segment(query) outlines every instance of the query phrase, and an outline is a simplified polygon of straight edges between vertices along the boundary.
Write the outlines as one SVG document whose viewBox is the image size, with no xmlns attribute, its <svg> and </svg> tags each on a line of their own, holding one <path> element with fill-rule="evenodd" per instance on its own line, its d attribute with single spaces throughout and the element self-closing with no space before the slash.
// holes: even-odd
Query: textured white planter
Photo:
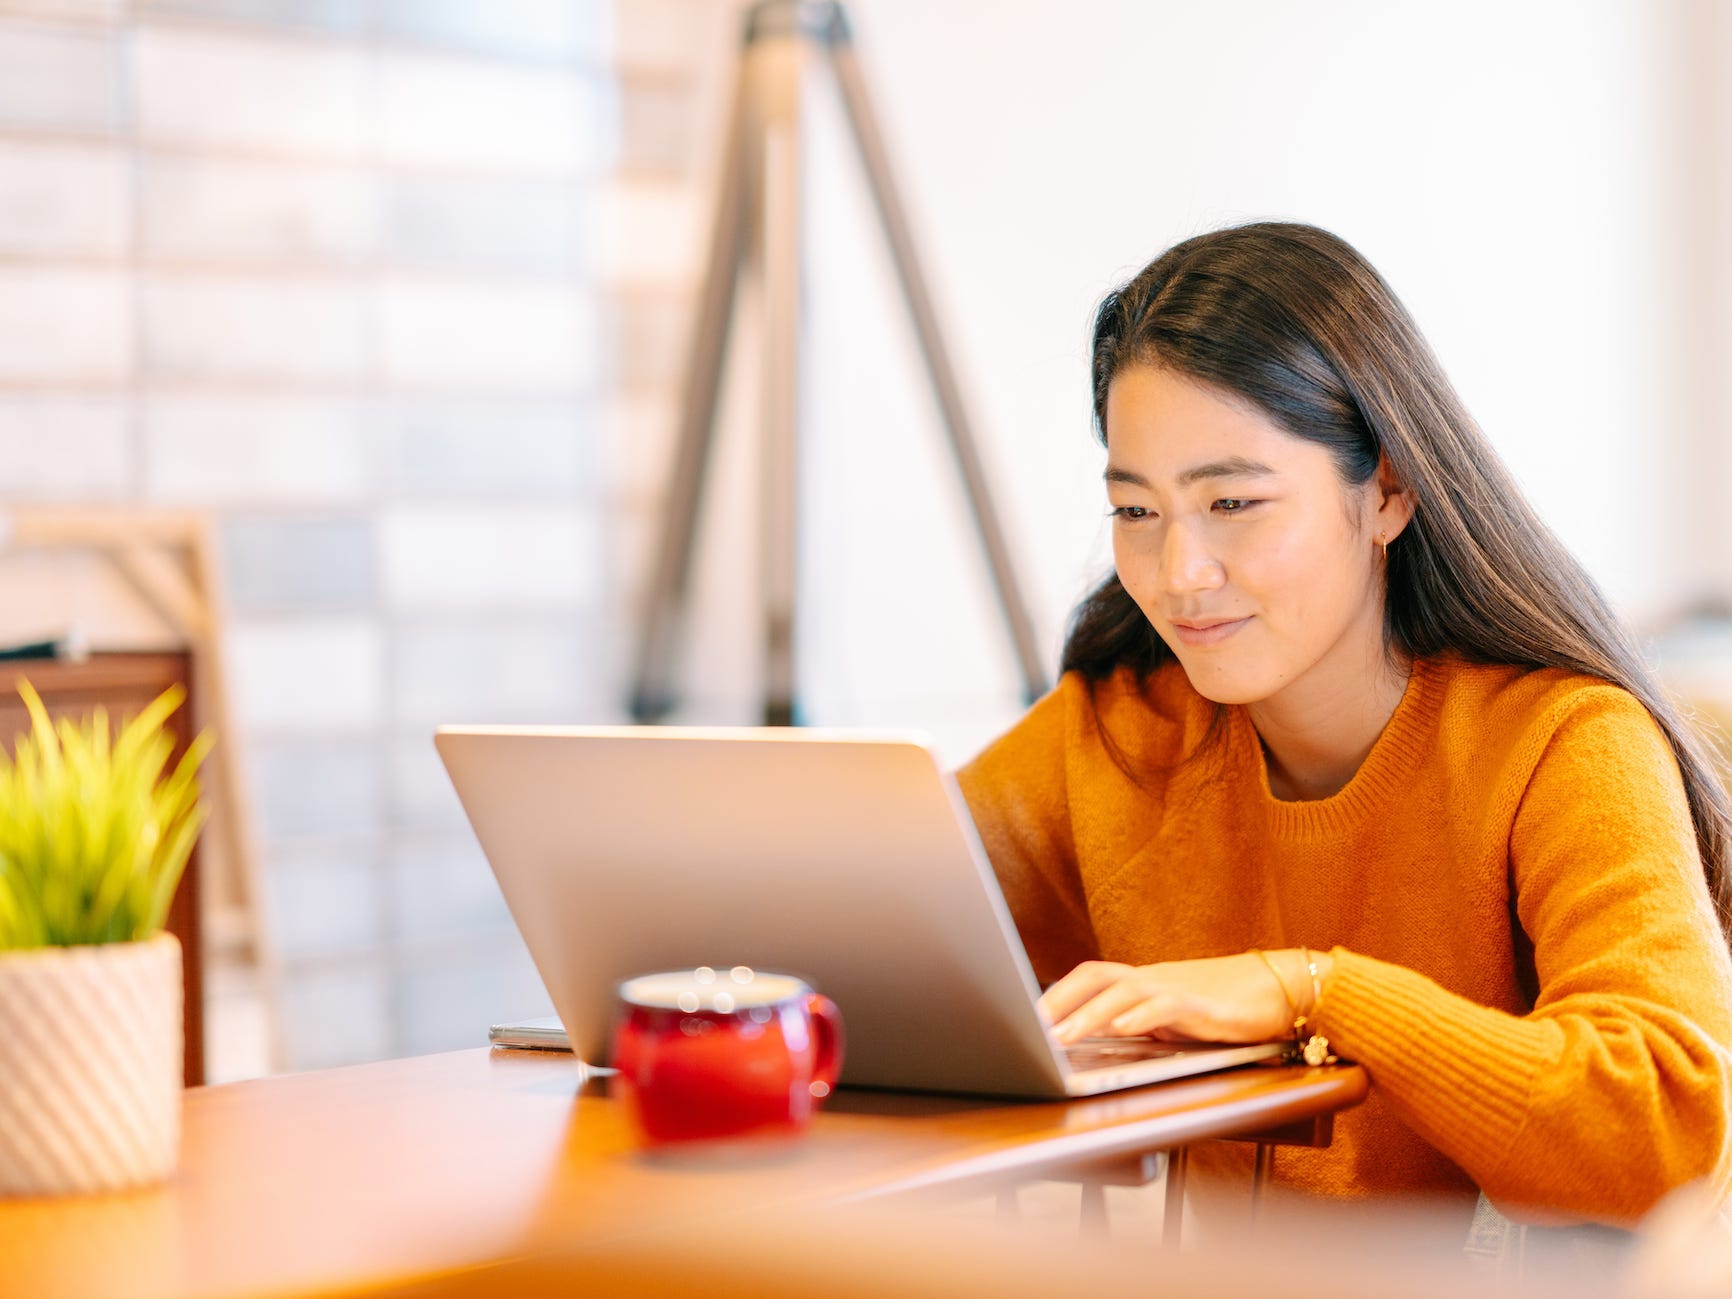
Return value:
<svg viewBox="0 0 1732 1299">
<path fill-rule="evenodd" d="M 0 953 L 0 1195 L 50 1195 L 124 1189 L 160 1182 L 172 1172 L 178 1160 L 183 1047 L 181 949 L 174 936 L 163 934 L 143 942 Z"/>
</svg>

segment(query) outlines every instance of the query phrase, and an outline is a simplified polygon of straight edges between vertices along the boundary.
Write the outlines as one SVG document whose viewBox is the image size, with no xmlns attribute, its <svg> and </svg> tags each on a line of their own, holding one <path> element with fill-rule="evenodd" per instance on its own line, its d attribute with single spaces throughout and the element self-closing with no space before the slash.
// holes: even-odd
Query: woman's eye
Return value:
<svg viewBox="0 0 1732 1299">
<path fill-rule="evenodd" d="M 1110 509 L 1110 515 L 1115 518 L 1131 521 L 1140 520 L 1149 516 L 1150 512 L 1145 507 L 1135 506 L 1118 506 Z"/>
<path fill-rule="evenodd" d="M 1214 508 L 1218 511 L 1224 513 L 1235 513 L 1242 512 L 1257 502 L 1244 498 L 1223 498 L 1214 502 Z"/>
</svg>

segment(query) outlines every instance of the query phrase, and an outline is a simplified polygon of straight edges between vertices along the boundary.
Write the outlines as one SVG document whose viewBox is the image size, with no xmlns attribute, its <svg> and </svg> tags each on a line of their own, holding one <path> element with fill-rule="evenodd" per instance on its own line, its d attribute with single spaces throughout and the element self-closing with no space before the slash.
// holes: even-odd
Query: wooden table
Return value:
<svg viewBox="0 0 1732 1299">
<path fill-rule="evenodd" d="M 1079 1164 L 1307 1122 L 1360 1102 L 1369 1084 L 1358 1066 L 1249 1068 L 1073 1102 L 1014 1104 L 970 1099 L 844 1091 L 834 1096 L 806 1139 L 748 1154 L 661 1156 L 641 1152 L 601 1083 L 583 1084 L 577 1062 L 563 1054 L 478 1050 L 198 1089 L 185 1094 L 182 1169 L 168 1186 L 153 1191 L 77 1200 L 0 1202 L 0 1294 L 47 1299 L 137 1299 L 372 1291 L 524 1259 L 541 1250 L 641 1233 L 649 1222 L 711 1219 L 717 1214 L 937 1191 L 985 1189 L 1072 1170 Z"/>
</svg>

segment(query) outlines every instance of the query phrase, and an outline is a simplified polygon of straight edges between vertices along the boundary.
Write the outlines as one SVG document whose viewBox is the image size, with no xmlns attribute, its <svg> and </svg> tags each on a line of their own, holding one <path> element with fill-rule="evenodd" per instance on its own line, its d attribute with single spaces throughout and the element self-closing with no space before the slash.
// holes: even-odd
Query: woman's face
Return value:
<svg viewBox="0 0 1732 1299">
<path fill-rule="evenodd" d="M 1397 534 L 1406 517 L 1398 496 L 1393 511 L 1376 477 L 1361 487 L 1346 486 L 1328 449 L 1288 433 L 1252 405 L 1163 368 L 1133 364 L 1121 370 L 1109 386 L 1106 405 L 1107 489 L 1113 515 L 1114 556 L 1121 583 L 1180 661 L 1197 692 L 1216 702 L 1246 704 L 1278 699 L 1329 698 L 1342 688 L 1353 689 L 1381 655 L 1383 611 L 1380 537 Z"/>
</svg>

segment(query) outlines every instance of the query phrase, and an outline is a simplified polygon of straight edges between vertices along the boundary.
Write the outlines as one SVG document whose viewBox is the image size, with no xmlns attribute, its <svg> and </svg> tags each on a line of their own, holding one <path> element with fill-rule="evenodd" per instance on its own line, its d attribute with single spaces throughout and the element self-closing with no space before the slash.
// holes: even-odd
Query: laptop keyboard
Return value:
<svg viewBox="0 0 1732 1299">
<path fill-rule="evenodd" d="M 1144 1060 L 1162 1058 L 1183 1053 L 1192 1048 L 1187 1044 L 1163 1042 L 1145 1038 L 1116 1038 L 1112 1039 L 1086 1039 L 1065 1048 L 1065 1055 L 1070 1068 L 1078 1071 L 1120 1066 Z"/>
</svg>

